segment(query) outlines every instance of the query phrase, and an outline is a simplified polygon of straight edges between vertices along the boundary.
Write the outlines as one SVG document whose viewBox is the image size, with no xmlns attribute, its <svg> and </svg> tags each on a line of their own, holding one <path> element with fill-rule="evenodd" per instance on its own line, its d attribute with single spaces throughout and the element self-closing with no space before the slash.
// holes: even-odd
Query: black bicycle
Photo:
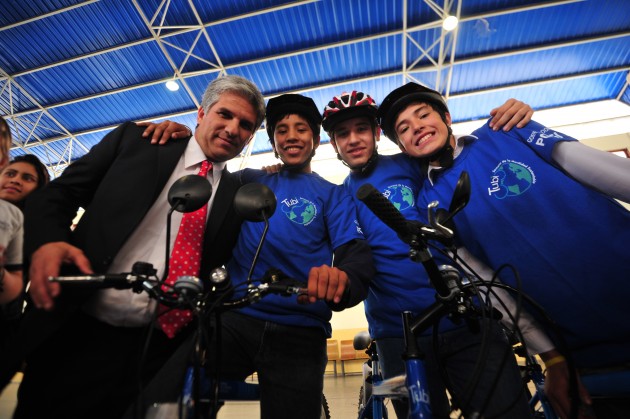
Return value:
<svg viewBox="0 0 630 419">
<path fill-rule="evenodd" d="M 235 381 L 224 381 L 217 375 L 211 377 L 206 374 L 206 362 L 205 351 L 210 339 L 206 327 L 212 314 L 217 317 L 215 335 L 220 336 L 220 313 L 254 304 L 269 293 L 285 296 L 296 296 L 307 292 L 304 283 L 288 277 L 281 270 L 271 269 L 260 280 L 249 279 L 242 290 L 232 286 L 226 269 L 218 268 L 211 272 L 209 288 L 196 276 L 180 276 L 171 288 L 167 287 L 156 275 L 156 271 L 150 263 L 136 262 L 130 273 L 114 274 L 50 277 L 50 281 L 70 285 L 103 288 L 131 289 L 135 292 L 146 292 L 150 297 L 169 309 L 189 309 L 197 320 L 197 330 L 194 337 L 193 364 L 187 368 L 184 386 L 178 403 L 149 406 L 140 416 L 154 416 L 205 419 L 215 417 L 226 400 L 260 400 L 258 384 Z M 276 203 L 275 194 L 263 184 L 251 183 L 240 188 L 235 197 L 235 209 L 248 221 L 263 221 L 265 225 L 250 271 L 250 276 L 269 227 L 268 218 L 275 212 Z M 209 199 L 209 192 L 200 193 L 201 188 L 205 190 L 207 181 L 199 176 L 185 176 L 173 185 L 169 193 L 169 201 L 172 207 L 167 224 L 170 230 L 170 215 L 172 211 L 189 212 L 195 211 Z M 330 419 L 330 410 L 326 399 L 323 393 L 320 418 Z M 235 299 L 231 296 L 237 291 L 244 291 L 244 296 Z M 154 328 L 150 326 L 147 343 Z M 137 404 L 144 411 L 143 403 Z"/>
</svg>

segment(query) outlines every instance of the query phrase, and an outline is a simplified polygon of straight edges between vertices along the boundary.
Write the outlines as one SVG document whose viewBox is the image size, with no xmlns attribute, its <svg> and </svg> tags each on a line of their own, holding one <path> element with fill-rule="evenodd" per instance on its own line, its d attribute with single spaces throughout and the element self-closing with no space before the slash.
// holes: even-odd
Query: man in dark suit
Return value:
<svg viewBox="0 0 630 419">
<path fill-rule="evenodd" d="M 160 147 L 152 145 L 142 137 L 143 128 L 127 122 L 110 133 L 86 155 L 67 168 L 63 175 L 32 197 L 26 208 L 25 254 L 29 263 L 30 295 L 34 307 L 26 314 L 23 324 L 24 347 L 27 364 L 19 391 L 15 418 L 48 417 L 115 418 L 121 415 L 137 394 L 139 376 L 146 382 L 189 334 L 192 328 L 189 324 L 171 340 L 159 329 L 153 330 L 151 342 L 143 353 L 146 332 L 157 304 L 144 293 L 137 294 L 129 290 L 106 289 L 95 291 L 64 289 L 46 279 L 64 272 L 68 265 L 84 274 L 130 272 L 134 261 L 152 262 L 159 278 L 163 274 L 169 187 L 181 176 L 198 173 L 203 161 L 209 160 L 214 168 L 206 175 L 213 188 L 203 242 L 200 277 L 207 278 L 210 270 L 225 263 L 237 238 L 241 220 L 232 208 L 233 198 L 240 183 L 225 168 L 225 162 L 236 156 L 253 137 L 264 117 L 264 99 L 254 84 L 239 76 L 225 76 L 212 81 L 204 94 L 193 138 L 185 141 L 175 141 Z M 70 232 L 71 221 L 81 206 L 85 211 L 76 229 Z M 182 214 L 175 212 L 172 219 L 173 233 L 180 225 Z"/>
</svg>

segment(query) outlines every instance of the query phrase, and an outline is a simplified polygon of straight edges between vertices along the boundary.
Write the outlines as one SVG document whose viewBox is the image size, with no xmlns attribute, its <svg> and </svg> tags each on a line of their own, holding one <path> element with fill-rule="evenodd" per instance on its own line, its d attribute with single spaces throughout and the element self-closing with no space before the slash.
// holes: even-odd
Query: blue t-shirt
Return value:
<svg viewBox="0 0 630 419">
<path fill-rule="evenodd" d="M 246 182 L 259 182 L 271 188 L 277 199 L 277 208 L 269 220 L 269 229 L 252 276 L 253 280 L 261 279 L 269 268 L 278 268 L 290 277 L 306 283 L 310 268 L 333 264 L 333 250 L 355 239 L 364 239 L 356 223 L 356 209 L 353 201 L 344 191 L 342 187 L 331 183 L 314 173 L 293 173 L 285 171 L 275 174 L 267 174 L 259 170 L 245 169 L 241 175 Z M 320 301 L 313 304 L 298 304 L 296 296 L 286 297 L 269 294 L 257 302 L 239 311 L 243 313 L 263 320 L 275 322 L 280 324 L 323 328 L 329 336 L 332 330 L 329 323 L 332 313 L 326 302 Z M 264 228 L 264 222 L 244 222 L 232 258 L 227 267 L 234 286 L 245 283 Z"/>
<path fill-rule="evenodd" d="M 630 213 L 614 200 L 579 183 L 549 162 L 554 142 L 574 140 L 532 121 L 525 128 L 494 132 L 486 125 L 472 133 L 478 139 L 467 138 L 465 147 L 451 169 L 435 176 L 433 187 L 426 179 L 418 201 L 421 208 L 434 199 L 448 204 L 460 173 L 465 170 L 470 174 L 472 192 L 468 206 L 454 218 L 457 237 L 468 250 L 495 270 L 505 263 L 516 268 L 522 280 L 522 290 L 537 301 L 557 324 L 568 343 L 578 366 L 612 365 L 630 362 L 630 258 L 627 251 L 630 240 Z M 517 281 L 508 269 L 501 272 L 502 281 L 517 288 Z"/>
<path fill-rule="evenodd" d="M 370 334 L 372 338 L 399 338 L 403 336 L 401 313 L 407 311 L 418 314 L 435 302 L 436 291 L 430 284 L 426 272 L 421 263 L 412 261 L 409 257 L 409 245 L 402 242 L 395 232 L 376 217 L 365 204 L 356 198 L 356 192 L 363 184 L 370 183 L 394 204 L 405 218 L 426 223 L 426 209 L 420 209 L 415 205 L 424 174 L 419 160 L 410 158 L 402 153 L 389 156 L 379 155 L 374 167 L 368 174 L 352 173 L 344 180 L 344 186 L 356 201 L 359 224 L 370 246 L 377 274 L 370 284 L 367 298 L 364 303 Z M 454 327 L 451 321 L 443 320 L 440 324 L 441 330 Z M 439 261 L 440 255 L 434 255 Z M 430 333 L 431 328 L 423 333 Z"/>
</svg>

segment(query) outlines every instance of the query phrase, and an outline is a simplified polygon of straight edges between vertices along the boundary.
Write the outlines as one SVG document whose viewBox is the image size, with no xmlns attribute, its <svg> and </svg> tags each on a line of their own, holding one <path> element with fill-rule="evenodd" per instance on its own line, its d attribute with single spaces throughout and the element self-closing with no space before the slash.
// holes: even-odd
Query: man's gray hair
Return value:
<svg viewBox="0 0 630 419">
<path fill-rule="evenodd" d="M 252 105 L 256 114 L 256 118 L 254 132 L 261 126 L 265 116 L 265 104 L 263 95 L 255 84 L 249 80 L 243 77 L 235 75 L 226 75 L 217 78 L 209 84 L 203 95 L 201 106 L 205 113 L 218 101 L 223 93 L 229 92 L 243 97 Z"/>
</svg>

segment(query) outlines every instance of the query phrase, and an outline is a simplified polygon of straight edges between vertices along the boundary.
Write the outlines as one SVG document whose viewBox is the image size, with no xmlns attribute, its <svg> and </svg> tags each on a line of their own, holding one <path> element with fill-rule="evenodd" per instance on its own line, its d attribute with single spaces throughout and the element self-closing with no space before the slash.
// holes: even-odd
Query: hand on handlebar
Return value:
<svg viewBox="0 0 630 419">
<path fill-rule="evenodd" d="M 343 271 L 339 269 L 325 265 L 311 268 L 308 279 L 308 294 L 298 296 L 298 302 L 304 304 L 313 303 L 319 300 L 324 300 L 328 302 L 339 303 L 341 300 L 348 285 L 349 281 L 347 274 Z"/>
<path fill-rule="evenodd" d="M 29 272 L 30 286 L 29 293 L 36 307 L 47 310 L 52 310 L 54 307 L 54 300 L 60 293 L 60 284 L 48 281 L 48 278 L 52 276 L 58 276 L 62 264 L 74 264 L 83 274 L 92 274 L 93 272 L 89 261 L 84 254 L 82 250 L 65 242 L 52 242 L 43 245 L 33 253 Z"/>
</svg>

